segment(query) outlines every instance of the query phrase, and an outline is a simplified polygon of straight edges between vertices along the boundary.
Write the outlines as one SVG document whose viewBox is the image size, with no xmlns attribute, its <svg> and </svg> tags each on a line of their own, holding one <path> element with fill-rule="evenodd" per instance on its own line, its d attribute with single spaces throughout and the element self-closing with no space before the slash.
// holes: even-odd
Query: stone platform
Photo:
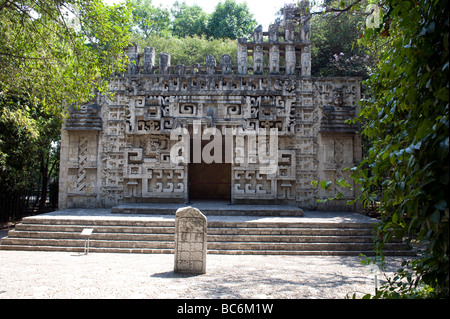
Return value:
<svg viewBox="0 0 450 319">
<path fill-rule="evenodd" d="M 376 220 L 360 214 L 347 212 L 332 212 L 304 211 L 302 216 L 254 216 L 248 215 L 234 216 L 205 214 L 207 218 L 207 254 L 272 255 L 351 255 L 356 256 L 360 254 L 373 255 L 373 227 Z M 127 214 L 113 213 L 111 209 L 67 209 L 25 218 L 1 240 L 0 250 L 57 251 L 65 251 L 84 252 L 85 239 L 80 234 L 86 228 L 92 228 L 93 232 L 90 238 L 90 252 L 127 253 L 153 253 L 174 254 L 175 210 L 170 214 Z M 402 241 L 389 244 L 386 248 L 386 255 L 404 256 L 414 254 Z M 217 204 L 216 210 L 221 205 Z"/>
<path fill-rule="evenodd" d="M 160 215 L 174 215 L 177 209 L 184 207 L 189 206 L 199 209 L 205 216 L 286 216 L 299 217 L 303 216 L 303 210 L 293 205 L 246 205 L 232 204 L 228 201 L 194 200 L 187 204 L 152 204 L 148 203 L 132 204 L 125 204 L 114 207 L 110 210 L 112 214 L 137 214 Z"/>
</svg>

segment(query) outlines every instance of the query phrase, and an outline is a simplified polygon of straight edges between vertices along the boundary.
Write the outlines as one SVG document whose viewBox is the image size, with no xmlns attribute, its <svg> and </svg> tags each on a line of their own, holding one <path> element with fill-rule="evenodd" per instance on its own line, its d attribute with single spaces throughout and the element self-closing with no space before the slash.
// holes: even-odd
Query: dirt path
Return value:
<svg viewBox="0 0 450 319">
<path fill-rule="evenodd" d="M 361 257 L 311 256 L 251 256 L 207 255 L 207 274 L 192 276 L 173 273 L 174 261 L 173 255 L 120 254 L 92 253 L 86 255 L 68 252 L 46 252 L 0 251 L 0 299 L 21 298 L 81 298 L 85 299 L 120 298 L 152 298 L 175 299 L 179 298 L 194 299 L 224 298 L 305 299 L 340 299 L 357 292 L 359 296 L 374 292 L 374 275 L 370 273 L 367 266 L 360 265 Z M 402 257 L 389 257 L 388 262 L 388 272 L 394 271 L 401 265 Z"/>
</svg>

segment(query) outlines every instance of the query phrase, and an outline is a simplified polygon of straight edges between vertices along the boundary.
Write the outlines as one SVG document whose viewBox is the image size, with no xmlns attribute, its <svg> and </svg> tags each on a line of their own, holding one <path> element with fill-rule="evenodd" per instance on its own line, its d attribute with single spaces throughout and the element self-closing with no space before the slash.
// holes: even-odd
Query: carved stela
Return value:
<svg viewBox="0 0 450 319">
<path fill-rule="evenodd" d="M 305 1 L 300 7 L 284 9 L 282 22 L 269 26 L 267 33 L 260 26 L 247 38 L 237 39 L 237 61 L 233 62 L 229 54 L 218 56 L 207 55 L 203 64 L 172 66 L 170 54 L 147 47 L 141 50 L 135 43 L 126 49 L 130 62 L 127 71 L 112 78 L 110 82 L 110 94 L 100 95 L 94 100 L 69 109 L 62 136 L 61 159 L 60 207 L 110 207 L 125 203 L 169 202 L 184 203 L 202 196 L 228 200 L 233 204 L 291 204 L 308 209 L 318 208 L 317 199 L 327 195 L 311 186 L 311 181 L 327 178 L 346 178 L 344 167 L 353 165 L 361 159 L 361 144 L 357 127 L 346 122 L 358 113 L 357 101 L 360 97 L 359 78 L 315 78 L 311 76 L 309 17 Z M 355 197 L 354 193 L 346 193 L 346 198 Z M 340 209 L 338 202 L 333 209 Z"/>
</svg>

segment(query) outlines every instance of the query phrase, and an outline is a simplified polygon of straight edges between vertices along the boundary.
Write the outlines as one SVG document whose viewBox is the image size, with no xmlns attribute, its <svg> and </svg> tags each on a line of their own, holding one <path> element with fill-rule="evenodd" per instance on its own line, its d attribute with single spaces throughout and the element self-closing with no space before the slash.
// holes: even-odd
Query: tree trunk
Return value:
<svg viewBox="0 0 450 319">
<path fill-rule="evenodd" d="M 48 157 L 46 160 L 43 155 L 41 158 L 40 170 L 41 180 L 41 187 L 39 204 L 38 209 L 40 211 L 44 210 L 46 205 L 47 193 L 49 180 L 49 176 L 48 171 L 49 171 L 48 166 Z"/>
</svg>

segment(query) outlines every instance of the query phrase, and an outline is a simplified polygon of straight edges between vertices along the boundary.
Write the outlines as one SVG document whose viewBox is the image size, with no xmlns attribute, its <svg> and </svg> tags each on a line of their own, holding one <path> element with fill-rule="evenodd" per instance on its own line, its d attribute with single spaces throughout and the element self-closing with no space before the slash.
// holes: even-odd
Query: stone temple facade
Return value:
<svg viewBox="0 0 450 319">
<path fill-rule="evenodd" d="M 352 167 L 361 160 L 362 146 L 358 128 L 345 122 L 357 114 L 360 95 L 360 81 L 356 78 L 316 78 L 311 76 L 310 30 L 309 17 L 303 5 L 298 8 L 285 9 L 283 22 L 270 26 L 268 32 L 256 27 L 250 39 L 241 38 L 237 42 L 237 65 L 232 65 L 230 55 L 224 54 L 219 61 L 208 55 L 204 65 L 170 65 L 170 54 L 157 52 L 149 46 L 142 51 L 135 44 L 127 48 L 130 63 L 127 73 L 113 77 L 110 83 L 110 91 L 113 95 L 98 95 L 96 99 L 78 107 L 70 108 L 62 130 L 59 198 L 59 208 L 94 207 L 111 207 L 128 203 L 186 203 L 198 199 L 228 200 L 232 204 L 284 204 L 295 205 L 303 209 L 338 210 L 355 210 L 354 206 L 346 205 L 347 200 L 355 198 L 356 190 L 342 189 L 335 183 L 326 191 L 312 185 L 312 181 L 336 181 L 343 178 L 350 182 L 346 168 Z M 319 203 L 318 199 L 329 197 L 341 191 L 345 192 L 342 199 Z"/>
</svg>

